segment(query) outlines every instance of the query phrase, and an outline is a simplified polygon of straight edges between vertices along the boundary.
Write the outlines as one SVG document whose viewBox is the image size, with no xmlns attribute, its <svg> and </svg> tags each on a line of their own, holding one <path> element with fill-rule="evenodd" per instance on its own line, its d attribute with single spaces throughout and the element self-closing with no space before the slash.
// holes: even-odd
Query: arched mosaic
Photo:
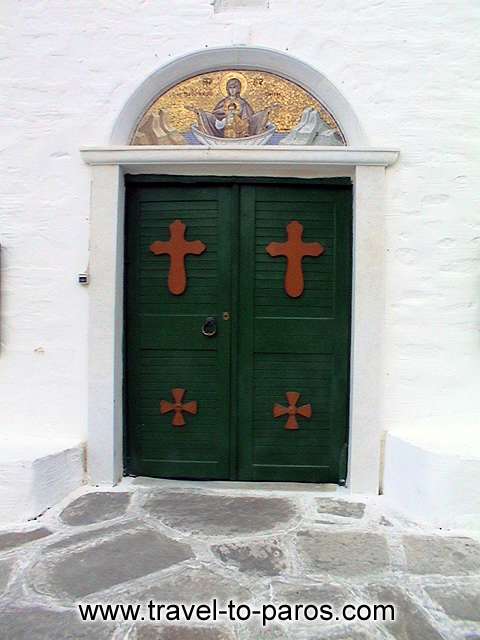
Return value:
<svg viewBox="0 0 480 640">
<path fill-rule="evenodd" d="M 230 144 L 249 145 L 317 145 L 321 146 L 346 145 L 345 138 L 338 124 L 324 105 L 297 84 L 272 73 L 248 70 L 222 70 L 197 75 L 181 82 L 160 95 L 148 109 L 139 122 L 131 141 L 132 145 L 182 145 L 189 144 L 222 145 Z"/>
</svg>

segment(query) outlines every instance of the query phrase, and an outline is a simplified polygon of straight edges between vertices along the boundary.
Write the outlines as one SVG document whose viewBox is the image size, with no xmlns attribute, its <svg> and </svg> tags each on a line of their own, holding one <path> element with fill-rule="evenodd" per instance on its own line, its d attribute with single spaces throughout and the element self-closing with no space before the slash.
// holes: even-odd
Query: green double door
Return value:
<svg viewBox="0 0 480 640">
<path fill-rule="evenodd" d="M 344 181 L 260 181 L 127 176 L 126 239 L 126 301 L 125 364 L 126 471 L 131 474 L 171 478 L 252 480 L 263 481 L 342 482 L 345 476 L 349 386 L 352 208 L 351 186 Z"/>
</svg>

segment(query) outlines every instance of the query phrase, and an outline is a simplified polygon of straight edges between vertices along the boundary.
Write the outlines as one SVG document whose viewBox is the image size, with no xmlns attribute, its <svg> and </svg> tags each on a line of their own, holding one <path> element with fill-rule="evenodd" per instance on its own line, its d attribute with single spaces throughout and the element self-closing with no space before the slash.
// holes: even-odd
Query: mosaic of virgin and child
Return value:
<svg viewBox="0 0 480 640">
<path fill-rule="evenodd" d="M 191 106 L 185 107 L 196 114 L 198 122 L 197 126 L 193 130 L 210 136 L 222 138 L 243 138 L 261 135 L 268 132 L 269 118 L 271 112 L 281 107 L 281 104 L 274 104 L 263 110 L 255 112 L 247 100 L 241 96 L 241 83 L 238 78 L 232 77 L 227 81 L 226 88 L 227 95 L 218 102 L 211 113 Z"/>
<path fill-rule="evenodd" d="M 206 74 L 180 83 L 167 93 L 164 101 L 162 95 L 140 122 L 133 138 L 133 145 L 172 145 L 191 144 L 216 145 L 228 144 L 245 145 L 285 144 L 290 145 L 344 145 L 345 141 L 336 123 L 323 107 L 296 85 L 282 78 L 257 73 L 249 79 L 245 73 L 231 71 L 226 73 L 216 72 L 223 96 L 211 109 L 209 97 L 215 98 L 215 89 L 212 90 L 212 74 Z M 256 111 L 251 102 L 244 97 L 246 92 L 256 105 L 271 102 L 268 106 Z M 281 104 L 268 99 L 274 96 L 281 99 Z M 170 125 L 170 115 L 175 122 L 176 126 Z M 197 104 L 189 102 L 188 98 L 193 98 Z M 248 91 L 249 81 L 253 84 Z M 191 116 L 185 117 L 188 112 Z"/>
</svg>

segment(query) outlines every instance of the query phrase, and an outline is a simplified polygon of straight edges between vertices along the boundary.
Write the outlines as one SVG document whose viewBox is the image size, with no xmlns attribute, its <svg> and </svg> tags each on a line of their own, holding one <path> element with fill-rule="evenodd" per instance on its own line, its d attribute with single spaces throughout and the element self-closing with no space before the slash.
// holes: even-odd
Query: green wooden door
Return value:
<svg viewBox="0 0 480 640">
<path fill-rule="evenodd" d="M 351 279 L 351 192 L 349 187 L 321 186 L 244 186 L 241 195 L 241 222 L 240 389 L 240 474 L 243 479 L 324 482 L 338 482 L 344 473 L 341 464 L 347 432 Z M 298 297 L 293 297 L 285 291 L 286 258 L 269 256 L 266 249 L 270 242 L 284 243 L 287 238 L 287 224 L 298 221 L 303 226 L 303 242 L 321 243 L 323 255 L 303 258 L 304 290 Z M 312 413 L 308 418 L 297 414 L 293 428 L 287 428 L 288 414 L 273 417 L 273 406 L 290 407 L 287 394 L 298 395 L 297 407 L 307 406 L 303 413 Z"/>
<path fill-rule="evenodd" d="M 347 438 L 351 281 L 351 186 L 345 183 L 301 181 L 286 182 L 209 179 L 162 179 L 136 177 L 129 182 L 127 195 L 126 362 L 127 472 L 162 477 L 321 482 L 339 482 L 345 477 L 343 463 Z M 181 220 L 186 226 L 186 241 L 200 240 L 207 246 L 203 254 L 186 256 L 187 287 L 182 294 L 173 293 L 168 289 L 169 256 L 152 254 L 151 243 L 169 241 L 172 221 Z M 308 255 L 302 259 L 303 291 L 286 291 L 287 257 L 272 256 L 267 250 L 271 242 L 285 244 L 291 222 L 302 229 L 301 243 L 321 248 L 321 255 Z M 210 338 L 201 333 L 207 317 L 216 317 L 218 332 Z M 187 410 L 162 412 L 175 404 L 171 390 L 185 389 L 179 403 Z M 188 413 L 188 402 L 197 402 L 196 413 Z M 174 425 L 175 418 L 186 424 Z"/>
<path fill-rule="evenodd" d="M 162 477 L 207 478 L 230 478 L 230 381 L 231 333 L 229 320 L 223 320 L 223 313 L 231 311 L 232 190 L 226 186 L 160 185 L 153 182 L 148 184 L 129 184 L 127 194 L 126 306 L 127 468 L 130 473 Z M 207 246 L 201 255 L 187 255 L 185 261 L 187 282 L 185 291 L 180 294 L 169 291 L 169 275 L 170 259 L 168 255 L 155 255 L 150 248 L 157 241 L 168 241 L 171 234 L 170 226 L 176 219 L 186 225 L 185 236 L 186 241 L 201 241 Z M 201 332 L 207 317 L 217 318 L 218 327 L 216 336 L 208 337 Z M 160 408 L 175 404 L 175 398 L 187 407 L 185 411 L 177 412 L 173 409 L 162 414 Z M 175 424 L 175 420 L 185 421 L 184 426 Z M 197 403 L 196 413 L 188 412 L 194 408 L 193 402 Z"/>
</svg>

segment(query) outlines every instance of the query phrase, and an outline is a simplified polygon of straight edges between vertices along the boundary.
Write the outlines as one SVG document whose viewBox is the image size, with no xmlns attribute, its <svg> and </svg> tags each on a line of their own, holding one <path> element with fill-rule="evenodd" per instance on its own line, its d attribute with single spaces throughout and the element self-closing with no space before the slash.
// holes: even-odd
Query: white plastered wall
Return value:
<svg viewBox="0 0 480 640">
<path fill-rule="evenodd" d="M 112 143 L 112 133 L 126 104 L 147 77 L 170 60 L 197 50 L 218 46 L 257 46 L 280 50 L 320 71 L 341 91 L 362 124 L 370 144 L 402 149 L 402 161 L 387 171 L 384 209 L 386 301 L 379 390 L 384 428 L 434 429 L 443 438 L 461 426 L 464 439 L 475 431 L 480 408 L 479 279 L 480 224 L 478 220 L 480 139 L 476 105 L 479 91 L 478 64 L 478 6 L 471 2 L 423 0 L 419 2 L 360 0 L 354 2 L 270 0 L 270 9 L 226 11 L 215 14 L 209 0 L 184 0 L 178 3 L 146 3 L 134 0 L 68 3 L 3 1 L 1 10 L 2 34 L 0 65 L 2 116 L 0 123 L 2 283 L 0 377 L 0 432 L 25 437 L 85 439 L 87 431 L 87 321 L 89 291 L 76 285 L 76 274 L 88 267 L 90 169 L 82 164 L 78 150 L 81 145 Z"/>
</svg>

